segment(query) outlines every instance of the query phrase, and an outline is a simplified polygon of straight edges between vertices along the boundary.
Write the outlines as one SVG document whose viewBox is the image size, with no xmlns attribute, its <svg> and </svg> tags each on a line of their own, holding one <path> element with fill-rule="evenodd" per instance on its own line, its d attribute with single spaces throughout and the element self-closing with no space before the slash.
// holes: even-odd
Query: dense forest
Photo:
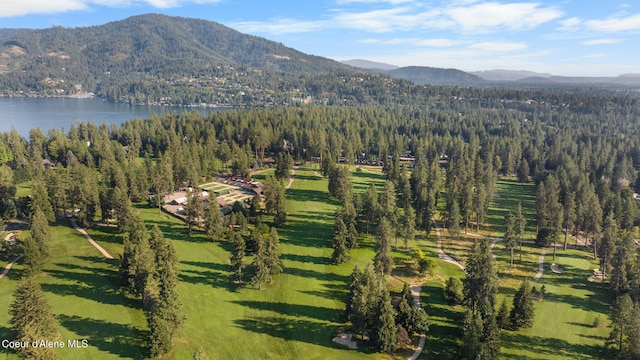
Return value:
<svg viewBox="0 0 640 360">
<path fill-rule="evenodd" d="M 516 176 L 520 182 L 536 182 L 537 244 L 544 247 L 564 240 L 567 232 L 583 239 L 610 279 L 610 290 L 619 297 L 613 313 L 614 329 L 611 342 L 624 354 L 634 354 L 640 347 L 635 330 L 634 304 L 640 299 L 639 254 L 633 241 L 633 227 L 640 224 L 640 214 L 634 192 L 640 191 L 637 167 L 640 163 L 640 117 L 637 99 L 520 91 L 418 87 L 400 82 L 386 82 L 379 77 L 384 92 L 407 91 L 408 103 L 385 106 L 305 106 L 221 112 L 206 116 L 190 112 L 132 120 L 119 126 L 78 123 L 67 132 L 32 130 L 27 140 L 13 130 L 0 136 L 0 215 L 5 219 L 30 216 L 40 196 L 16 198 L 16 184 L 29 181 L 49 197 L 52 213 L 62 214 L 66 209 L 78 209 L 78 221 L 86 226 L 113 215 L 119 223 L 136 221 L 118 218 L 127 213 L 122 204 L 149 201 L 153 207 L 158 196 L 182 187 L 195 186 L 223 171 L 247 178 L 250 169 L 262 167 L 270 156 L 286 167 L 276 170 L 276 176 L 285 177 L 292 162 L 317 162 L 329 180 L 329 192 L 343 203 L 343 213 L 356 213 L 336 220 L 333 262 L 344 263 L 347 248 L 355 246 L 353 232 L 369 233 L 375 228 L 381 241 L 374 263 L 377 272 L 388 274 L 392 264 L 384 251 L 391 237 L 383 231 L 394 218 L 396 206 L 412 217 L 418 229 L 430 232 L 434 215 L 439 210 L 451 234 L 482 225 L 499 176 Z M 382 164 L 388 181 L 381 196 L 373 187 L 356 200 L 343 183 L 340 164 Z M 487 332 L 495 320 L 494 291 L 487 295 L 479 291 L 466 297 L 471 310 L 465 324 L 465 336 L 483 326 Z M 492 335 L 475 339 L 479 347 L 466 350 L 470 355 L 483 348 L 495 358 L 500 350 Z M 484 242 L 471 250 L 470 270 L 491 258 L 488 247 Z M 274 226 L 287 221 L 276 205 L 266 205 L 275 216 Z M 245 248 L 244 239 L 234 239 L 237 262 Z M 267 230 L 255 237 L 277 239 L 277 232 Z M 491 274 L 477 278 L 488 282 L 487 289 L 496 287 Z M 366 279 L 366 272 L 355 271 L 353 279 Z M 515 317 L 514 324 L 525 324 L 531 320 Z M 270 191 L 284 195 L 284 188 L 274 186 Z M 376 88 L 367 88 L 367 96 L 375 97 Z M 384 204 L 371 213 L 366 210 L 379 203 Z M 242 279 L 242 268 L 235 268 L 238 278 Z M 489 306 L 478 299 L 491 298 Z M 388 350 L 381 341 L 378 350 Z M 254 240 L 247 248 L 256 249 Z"/>
</svg>

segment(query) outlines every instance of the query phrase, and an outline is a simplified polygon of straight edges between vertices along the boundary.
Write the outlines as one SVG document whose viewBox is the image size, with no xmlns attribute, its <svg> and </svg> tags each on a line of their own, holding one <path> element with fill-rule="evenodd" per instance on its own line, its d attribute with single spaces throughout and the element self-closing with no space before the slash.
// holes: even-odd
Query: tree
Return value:
<svg viewBox="0 0 640 360">
<path fill-rule="evenodd" d="M 26 276 L 21 279 L 14 292 L 14 302 L 10 305 L 9 312 L 11 318 L 9 321 L 17 342 L 25 342 L 30 343 L 34 341 L 47 340 L 53 341 L 58 338 L 56 321 L 51 307 L 48 303 L 40 286 L 32 276 Z M 42 347 L 26 346 L 18 349 L 21 356 L 28 359 L 56 359 L 58 358 L 52 348 Z"/>
<path fill-rule="evenodd" d="M 330 195 L 338 199 L 342 199 L 346 197 L 348 193 L 352 193 L 352 189 L 349 168 L 344 166 L 336 166 L 331 169 L 329 176 L 328 188 Z"/>
<path fill-rule="evenodd" d="M 215 195 L 211 192 L 210 192 L 206 202 L 206 206 L 204 210 L 204 224 L 203 224 L 205 233 L 208 237 L 214 241 L 221 238 L 224 232 L 221 215 L 220 206 Z"/>
<path fill-rule="evenodd" d="M 394 315 L 394 311 L 388 291 L 382 291 L 382 297 L 379 298 L 374 317 L 375 321 L 371 334 L 371 341 L 374 348 L 381 352 L 393 352 L 397 346 L 397 340 L 396 336 L 397 332 Z"/>
<path fill-rule="evenodd" d="M 32 213 L 35 213 L 37 209 L 43 214 L 44 214 L 47 221 L 51 222 L 55 221 L 54 211 L 44 182 L 38 179 L 32 182 L 31 209 Z"/>
<path fill-rule="evenodd" d="M 284 269 L 283 263 L 280 258 L 281 255 L 279 247 L 279 238 L 278 233 L 275 227 L 272 227 L 270 230 L 269 236 L 267 236 L 265 244 L 266 250 L 266 266 L 268 270 L 269 277 L 268 281 L 270 284 L 273 280 L 273 277 L 281 273 Z"/>
<path fill-rule="evenodd" d="M 531 289 L 527 279 L 525 279 L 516 293 L 513 302 L 513 306 L 510 313 L 510 320 L 512 327 L 516 329 L 521 328 L 530 328 L 533 322 L 534 310 L 533 297 Z"/>
<path fill-rule="evenodd" d="M 454 277 L 449 277 L 446 282 L 445 289 L 445 298 L 449 304 L 454 305 L 460 305 L 463 301 L 463 283 L 458 278 Z"/>
<path fill-rule="evenodd" d="M 185 218 L 187 223 L 189 236 L 191 235 L 193 228 L 199 225 L 203 210 L 203 206 L 201 198 L 199 193 L 194 187 L 193 190 L 187 193 L 187 201 L 184 208 Z"/>
<path fill-rule="evenodd" d="M 497 291 L 497 283 L 498 279 L 494 265 L 494 261 L 490 249 L 489 242 L 481 240 L 474 240 L 474 244 L 470 249 L 465 268 L 466 272 L 466 276 L 463 282 L 463 286 L 464 302 L 474 313 L 479 310 L 479 306 L 485 301 L 488 301 L 490 306 L 493 306 L 495 302 L 495 295 Z"/>
<path fill-rule="evenodd" d="M 278 226 L 284 224 L 286 221 L 287 216 L 285 198 L 285 189 L 281 182 L 272 177 L 268 177 L 265 183 L 265 209 L 267 213 L 274 214 L 274 225 Z"/>
<path fill-rule="evenodd" d="M 257 233 L 255 237 L 255 253 L 253 261 L 253 275 L 251 279 L 251 285 L 257 285 L 259 290 L 261 290 L 263 284 L 267 281 L 269 277 L 268 258 L 268 252 L 267 248 L 266 243 L 262 234 Z"/>
<path fill-rule="evenodd" d="M 363 195 L 362 200 L 362 208 L 364 216 L 366 223 L 366 233 L 369 234 L 369 226 L 377 221 L 379 215 L 381 211 L 379 204 L 378 198 L 378 194 L 374 184 L 371 184 Z"/>
<path fill-rule="evenodd" d="M 403 220 L 404 227 L 404 240 L 405 250 L 408 250 L 409 243 L 414 240 L 416 231 L 416 221 L 415 216 L 416 218 L 415 212 L 412 206 L 408 203 L 408 207 L 404 209 L 404 222 Z"/>
<path fill-rule="evenodd" d="M 500 329 L 506 329 L 509 323 L 510 319 L 509 317 L 510 313 L 507 303 L 506 298 L 503 300 L 496 316 L 496 321 Z"/>
<path fill-rule="evenodd" d="M 280 152 L 277 157 L 276 160 L 275 176 L 278 180 L 282 181 L 288 178 L 290 174 L 293 167 L 293 160 L 291 156 L 288 152 Z"/>
<path fill-rule="evenodd" d="M 575 193 L 571 192 L 566 195 L 565 203 L 563 205 L 564 210 L 563 213 L 564 217 L 564 221 L 563 225 L 565 230 L 564 233 L 564 244 L 563 246 L 566 251 L 567 247 L 567 239 L 570 229 L 575 228 L 576 215 Z"/>
<path fill-rule="evenodd" d="M 232 273 L 236 276 L 237 282 L 242 283 L 243 260 L 244 254 L 246 247 L 244 239 L 239 232 L 234 232 L 231 240 L 233 245 L 233 248 L 230 260 L 231 264 L 231 269 Z"/>
<path fill-rule="evenodd" d="M 612 331 L 610 335 L 610 340 L 617 344 L 619 352 L 623 352 L 623 346 L 625 343 L 626 337 L 629 333 L 628 329 L 632 324 L 632 318 L 634 314 L 634 304 L 629 294 L 624 294 L 617 297 L 612 308 Z"/>
<path fill-rule="evenodd" d="M 521 201 L 518 204 L 516 215 L 515 232 L 516 239 L 519 245 L 520 249 L 520 261 L 522 261 L 522 243 L 524 239 L 525 228 L 526 224 L 526 220 L 523 214 L 522 210 Z"/>
<path fill-rule="evenodd" d="M 460 214 L 458 201 L 454 199 L 451 201 L 451 205 L 447 220 L 448 231 L 452 239 L 457 237 L 460 232 Z"/>
<path fill-rule="evenodd" d="M 510 253 L 510 266 L 513 267 L 514 250 L 517 244 L 515 224 L 515 220 L 513 215 L 510 211 L 505 217 L 504 223 L 505 229 L 505 233 L 504 238 L 505 246 Z"/>
<path fill-rule="evenodd" d="M 376 247 L 376 254 L 374 258 L 374 265 L 376 270 L 379 274 L 388 275 L 390 274 L 394 264 L 390 254 L 390 230 L 388 221 L 383 217 L 380 221 L 378 229 L 378 235 Z"/>
<path fill-rule="evenodd" d="M 337 215 L 335 219 L 334 228 L 334 232 L 332 242 L 333 251 L 332 256 L 332 261 L 336 264 L 341 264 L 347 261 L 348 257 L 348 246 L 347 248 L 348 231 L 346 226 L 340 215 Z"/>
<path fill-rule="evenodd" d="M 38 207 L 32 217 L 30 226 L 31 228 L 30 235 L 26 236 L 23 243 L 23 248 L 25 256 L 25 263 L 32 274 L 41 270 L 49 255 L 49 244 L 51 240 L 51 234 L 47 219 L 43 211 Z"/>
</svg>

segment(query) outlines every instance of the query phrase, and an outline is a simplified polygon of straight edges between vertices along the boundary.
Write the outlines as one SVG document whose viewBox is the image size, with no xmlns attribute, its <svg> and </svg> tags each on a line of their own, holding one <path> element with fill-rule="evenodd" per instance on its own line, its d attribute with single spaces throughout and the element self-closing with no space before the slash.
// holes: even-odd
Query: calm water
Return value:
<svg viewBox="0 0 640 360">
<path fill-rule="evenodd" d="M 179 113 L 186 109 L 178 107 L 148 106 L 131 106 L 124 104 L 113 103 L 95 99 L 47 98 L 0 98 L 0 132 L 9 132 L 13 126 L 22 136 L 28 138 L 30 129 L 38 127 L 46 134 L 51 129 L 59 129 L 64 128 L 65 134 L 73 123 L 80 121 L 87 123 L 93 122 L 99 125 L 105 122 L 119 124 L 134 118 L 140 118 L 145 119 L 154 113 L 160 114 L 172 111 Z M 220 111 L 215 109 L 198 109 L 205 114 L 211 111 Z"/>
</svg>

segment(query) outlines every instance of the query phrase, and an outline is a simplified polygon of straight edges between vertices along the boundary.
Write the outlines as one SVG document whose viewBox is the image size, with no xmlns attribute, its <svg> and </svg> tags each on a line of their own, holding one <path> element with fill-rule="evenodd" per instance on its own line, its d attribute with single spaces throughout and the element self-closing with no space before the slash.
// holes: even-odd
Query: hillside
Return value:
<svg viewBox="0 0 640 360">
<path fill-rule="evenodd" d="M 183 77 L 195 77 L 204 75 L 211 79 L 225 77 L 221 72 L 226 72 L 234 66 L 245 66 L 247 71 L 294 74 L 348 73 L 355 71 L 351 67 L 328 59 L 305 54 L 278 43 L 254 36 L 244 34 L 214 22 L 153 14 L 148 14 L 129 18 L 99 26 L 69 29 L 60 27 L 31 31 L 0 31 L 0 36 L 4 37 L 0 53 L 0 90 L 6 93 L 20 91 L 45 95 L 65 95 L 86 91 L 106 95 L 105 87 L 115 87 L 125 93 L 135 93 L 142 90 L 132 82 L 145 80 L 159 84 L 172 82 Z"/>
<path fill-rule="evenodd" d="M 417 84 L 428 85 L 447 85 L 459 86 L 480 85 L 485 81 L 477 76 L 455 69 L 446 69 L 426 67 L 412 66 L 410 67 L 404 67 L 386 72 L 391 76 L 411 81 Z"/>
</svg>

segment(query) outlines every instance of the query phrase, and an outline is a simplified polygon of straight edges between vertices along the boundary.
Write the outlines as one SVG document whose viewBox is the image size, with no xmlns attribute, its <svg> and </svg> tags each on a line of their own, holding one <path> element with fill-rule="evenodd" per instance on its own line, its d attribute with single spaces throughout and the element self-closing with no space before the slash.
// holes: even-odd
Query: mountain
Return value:
<svg viewBox="0 0 640 360">
<path fill-rule="evenodd" d="M 177 78 L 199 76 L 207 74 L 212 78 L 223 72 L 231 72 L 230 66 L 245 66 L 241 74 L 258 70 L 273 74 L 281 73 L 298 74 L 354 73 L 356 69 L 330 59 L 305 54 L 281 44 L 258 37 L 244 34 L 215 22 L 154 14 L 146 14 L 93 27 L 73 28 L 56 27 L 40 30 L 6 30 L 0 31 L 2 41 L 0 49 L 0 92 L 12 92 L 19 91 L 50 95 L 71 94 L 81 89 L 98 93 L 103 87 L 115 85 L 130 93 L 137 90 L 122 84 L 145 80 L 149 85 L 173 81 Z"/>
<path fill-rule="evenodd" d="M 351 60 L 341 61 L 341 63 L 354 67 L 365 69 L 374 70 L 380 70 L 385 71 L 394 70 L 398 68 L 398 66 L 382 63 L 376 62 L 360 59 L 353 59 Z"/>
<path fill-rule="evenodd" d="M 473 75 L 456 69 L 447 69 L 427 67 L 412 66 L 408 67 L 404 67 L 389 71 L 386 72 L 391 76 L 411 81 L 417 84 L 428 85 L 439 85 L 466 86 L 479 85 L 484 83 L 485 81 L 477 75 Z"/>
<path fill-rule="evenodd" d="M 482 71 L 468 72 L 471 74 L 476 75 L 486 80 L 491 81 L 515 81 L 528 78 L 534 77 L 547 78 L 552 76 L 552 74 L 544 73 L 538 73 L 530 71 L 522 70 L 518 71 L 510 70 L 503 70 L 497 69 L 495 70 L 488 70 Z"/>
</svg>

